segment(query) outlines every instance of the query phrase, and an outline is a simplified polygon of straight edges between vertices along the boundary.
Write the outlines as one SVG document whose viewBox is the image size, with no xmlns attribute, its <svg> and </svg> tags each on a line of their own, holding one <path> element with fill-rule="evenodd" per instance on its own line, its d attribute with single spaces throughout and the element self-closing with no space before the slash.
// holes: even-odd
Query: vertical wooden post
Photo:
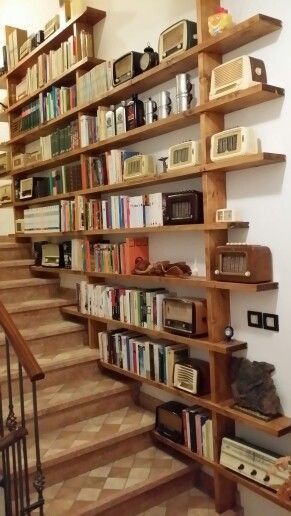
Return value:
<svg viewBox="0 0 291 516">
<path fill-rule="evenodd" d="M 207 301 L 209 336 L 209 340 L 216 342 L 223 339 L 225 326 L 229 323 L 230 313 L 229 292 L 213 289 L 207 289 Z M 207 224 L 215 221 L 216 210 L 226 206 L 226 180 L 224 171 L 218 174 L 212 172 L 203 174 L 202 185 L 204 204 L 204 219 Z M 213 352 L 209 352 L 211 380 L 211 395 L 213 401 L 221 401 L 229 397 L 229 377 L 228 373 L 229 359 L 227 355 L 223 355 Z M 217 113 L 203 113 L 200 117 L 200 134 L 202 150 L 202 163 L 209 163 L 210 149 L 210 136 L 224 129 L 224 115 Z M 221 55 L 211 54 L 202 51 L 198 57 L 198 65 L 200 100 L 200 104 L 206 103 L 209 99 L 210 83 L 212 70 L 222 62 Z M 214 472 L 215 502 L 216 511 L 220 513 L 232 508 L 235 504 L 236 484 L 222 477 L 218 472 Z M 224 244 L 227 240 L 227 231 L 205 231 L 205 251 L 206 273 L 207 279 L 212 279 L 215 250 L 218 245 Z M 197 0 L 198 43 L 202 43 L 209 37 L 208 28 L 208 18 L 220 4 L 220 0 Z M 215 461 L 219 461 L 221 441 L 224 435 L 230 435 L 234 433 L 234 424 L 228 419 L 213 412 L 212 416 L 213 422 L 214 456 Z"/>
</svg>

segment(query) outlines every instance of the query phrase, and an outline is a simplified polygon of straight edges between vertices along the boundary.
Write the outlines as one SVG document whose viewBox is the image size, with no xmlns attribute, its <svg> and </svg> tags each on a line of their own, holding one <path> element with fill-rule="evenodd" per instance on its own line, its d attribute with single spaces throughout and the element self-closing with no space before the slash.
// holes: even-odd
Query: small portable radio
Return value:
<svg viewBox="0 0 291 516">
<path fill-rule="evenodd" d="M 186 192 L 163 194 L 163 224 L 166 225 L 193 224 L 203 223 L 203 195 L 201 191 L 192 190 Z"/>
<path fill-rule="evenodd" d="M 143 54 L 139 52 L 131 51 L 119 58 L 113 62 L 113 86 L 116 86 L 134 77 L 142 72 L 140 65 L 140 59 Z"/>
<path fill-rule="evenodd" d="M 18 219 L 16 220 L 15 221 L 15 232 L 18 233 L 23 233 L 24 231 L 24 219 Z"/>
<path fill-rule="evenodd" d="M 185 335 L 190 337 L 197 336 L 203 336 L 207 335 L 207 310 L 206 299 L 196 298 L 166 298 L 163 302 L 163 324 L 165 329 L 170 330 L 175 333 Z"/>
<path fill-rule="evenodd" d="M 19 197 L 21 200 L 26 199 L 30 199 L 34 196 L 33 195 L 34 178 L 30 177 L 22 180 L 20 180 L 20 193 Z"/>
<path fill-rule="evenodd" d="M 229 129 L 213 135 L 211 138 L 211 144 L 210 157 L 213 162 L 234 157 L 247 155 L 256 154 L 260 151 L 260 145 L 259 141 L 256 137 L 253 129 L 246 127 L 238 127 Z"/>
<path fill-rule="evenodd" d="M 259 59 L 244 55 L 227 62 L 213 69 L 211 77 L 211 82 L 209 99 L 212 100 L 231 93 L 246 89 L 254 85 L 267 82 L 267 76 L 264 62 Z"/>
<path fill-rule="evenodd" d="M 235 222 L 239 220 L 237 216 L 237 215 L 236 211 L 232 209 L 227 208 L 225 209 L 218 209 L 216 212 L 216 221 L 217 223 L 224 222 Z"/>
<path fill-rule="evenodd" d="M 150 176 L 155 174 L 155 169 L 154 160 L 153 156 L 149 155 L 138 155 L 130 157 L 124 160 L 124 169 L 123 180 L 127 181 L 139 178 Z"/>
<path fill-rule="evenodd" d="M 170 401 L 156 407 L 156 423 L 155 425 L 156 431 L 165 437 L 173 441 L 178 443 L 183 444 L 184 440 L 182 411 L 188 407 L 181 403 L 174 401 Z"/>
<path fill-rule="evenodd" d="M 172 57 L 190 48 L 197 44 L 197 25 L 195 22 L 184 19 L 176 23 L 165 30 L 160 34 L 159 41 L 159 56 L 160 62 L 168 57 Z"/>
<path fill-rule="evenodd" d="M 53 244 L 49 243 L 51 244 L 46 244 L 42 245 L 42 266 L 47 267 L 60 267 L 60 246 L 57 244 Z"/>
<path fill-rule="evenodd" d="M 169 164 L 168 169 L 169 171 L 174 170 L 177 168 L 182 168 L 190 166 L 194 166 L 200 164 L 201 160 L 201 146 L 199 141 L 186 141 L 186 142 L 169 147 Z"/>
<path fill-rule="evenodd" d="M 272 281 L 272 261 L 271 252 L 269 248 L 265 246 L 230 243 L 224 246 L 217 246 L 215 253 L 215 257 L 216 269 L 214 270 L 214 274 L 217 280 L 246 283 L 256 283 Z"/>
<path fill-rule="evenodd" d="M 0 189 L 0 204 L 4 204 L 12 202 L 12 185 L 10 184 L 6 184 L 8 185 L 1 186 Z"/>
<path fill-rule="evenodd" d="M 59 15 L 55 15 L 52 19 L 47 22 L 44 29 L 44 40 L 46 39 L 57 30 L 59 29 L 60 25 L 60 19 Z"/>
<path fill-rule="evenodd" d="M 210 393 L 210 372 L 209 363 L 205 361 L 193 358 L 189 358 L 185 361 L 181 362 L 176 362 L 174 365 L 174 386 L 179 389 L 188 392 L 192 394 L 197 394 L 202 395 Z"/>
</svg>

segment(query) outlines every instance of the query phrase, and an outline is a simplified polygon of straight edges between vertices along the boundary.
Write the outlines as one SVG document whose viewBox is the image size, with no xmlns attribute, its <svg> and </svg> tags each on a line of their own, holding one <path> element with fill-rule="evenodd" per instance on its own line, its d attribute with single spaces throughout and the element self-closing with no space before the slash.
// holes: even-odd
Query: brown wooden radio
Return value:
<svg viewBox="0 0 291 516">
<path fill-rule="evenodd" d="M 269 248 L 265 246 L 231 243 L 224 246 L 217 246 L 215 254 L 215 259 L 216 267 L 214 271 L 217 280 L 247 283 L 256 283 L 272 281 L 272 261 L 271 252 Z"/>
<path fill-rule="evenodd" d="M 163 304 L 163 324 L 165 329 L 170 330 L 175 333 L 191 337 L 196 336 L 203 336 L 207 335 L 207 306 L 206 299 L 198 298 L 165 298 Z"/>
</svg>

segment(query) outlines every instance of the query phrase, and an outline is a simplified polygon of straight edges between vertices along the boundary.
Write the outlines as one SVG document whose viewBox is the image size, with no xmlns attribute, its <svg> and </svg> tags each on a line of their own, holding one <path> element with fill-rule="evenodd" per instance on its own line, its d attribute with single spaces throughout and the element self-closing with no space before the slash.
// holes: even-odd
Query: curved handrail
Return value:
<svg viewBox="0 0 291 516">
<path fill-rule="evenodd" d="M 0 324 L 9 340 L 19 361 L 26 372 L 27 375 L 32 382 L 39 380 L 44 379 L 45 375 L 30 350 L 27 344 L 17 328 L 9 313 L 7 311 L 2 302 L 0 302 Z"/>
<path fill-rule="evenodd" d="M 4 437 L 0 438 L 0 452 L 4 451 L 12 445 L 24 438 L 28 433 L 26 429 L 21 427 L 17 429 L 12 431 L 11 433 Z"/>
</svg>

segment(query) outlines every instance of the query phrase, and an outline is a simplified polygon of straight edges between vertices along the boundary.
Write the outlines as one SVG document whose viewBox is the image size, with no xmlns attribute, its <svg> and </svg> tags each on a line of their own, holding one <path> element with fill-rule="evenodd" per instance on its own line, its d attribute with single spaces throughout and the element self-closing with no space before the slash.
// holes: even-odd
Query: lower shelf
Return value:
<svg viewBox="0 0 291 516">
<path fill-rule="evenodd" d="M 158 433 L 154 431 L 153 434 L 154 439 L 164 445 L 169 447 L 203 465 L 205 465 L 215 470 L 216 472 L 234 482 L 240 484 L 272 502 L 290 511 L 291 511 L 291 502 L 284 501 L 278 497 L 276 492 L 270 490 L 232 471 L 225 468 L 217 462 L 211 461 L 203 456 L 199 455 L 182 445 L 176 443 L 162 436 Z"/>
</svg>

